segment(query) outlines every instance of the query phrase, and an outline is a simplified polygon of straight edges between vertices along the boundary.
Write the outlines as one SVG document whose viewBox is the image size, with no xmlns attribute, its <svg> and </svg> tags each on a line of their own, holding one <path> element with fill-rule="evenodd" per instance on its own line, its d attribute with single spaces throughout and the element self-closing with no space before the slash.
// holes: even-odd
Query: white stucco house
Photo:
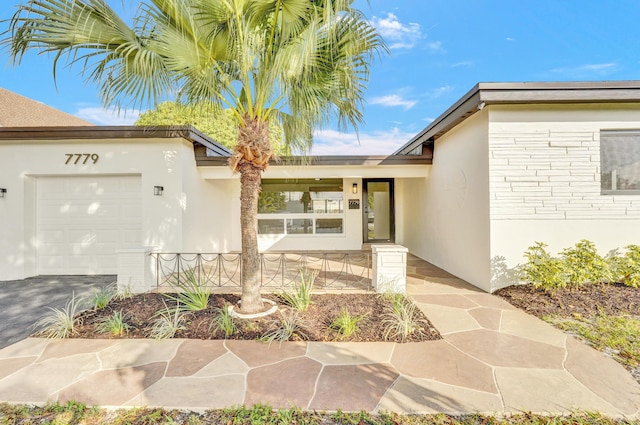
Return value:
<svg viewBox="0 0 640 425">
<path fill-rule="evenodd" d="M 407 247 L 410 252 L 489 292 L 512 283 L 505 271 L 523 261 L 522 253 L 535 241 L 546 242 L 554 252 L 587 237 L 604 252 L 640 241 L 640 81 L 541 83 L 479 83 L 401 149 L 387 156 L 336 156 L 312 157 L 309 164 L 284 161 L 272 164 L 264 174 L 258 228 L 261 251 L 360 250 L 364 245 L 394 243 Z M 0 281 L 42 274 L 115 274 L 123 252 L 236 252 L 240 250 L 239 179 L 227 166 L 228 151 L 193 128 L 98 127 L 48 124 L 0 128 Z"/>
</svg>

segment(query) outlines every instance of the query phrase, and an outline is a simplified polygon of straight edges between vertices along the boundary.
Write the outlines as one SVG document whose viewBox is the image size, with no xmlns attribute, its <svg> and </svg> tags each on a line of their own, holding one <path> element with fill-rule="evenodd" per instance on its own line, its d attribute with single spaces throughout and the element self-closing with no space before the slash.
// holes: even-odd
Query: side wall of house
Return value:
<svg viewBox="0 0 640 425">
<path fill-rule="evenodd" d="M 602 195 L 600 185 L 600 131 L 611 129 L 640 129 L 640 106 L 620 104 L 602 105 L 587 105 L 489 106 L 490 185 L 492 290 L 517 282 L 513 268 L 524 261 L 523 252 L 537 241 L 546 243 L 553 255 L 582 239 L 588 239 L 595 243 L 601 254 L 606 254 L 609 250 L 640 242 L 640 195 Z"/>
<path fill-rule="evenodd" d="M 403 197 L 401 242 L 414 254 L 485 290 L 489 291 L 489 245 L 489 179 L 488 166 L 487 111 L 481 111 L 469 118 L 435 142 L 433 165 L 427 179 L 403 179 L 401 183 Z"/>
<path fill-rule="evenodd" d="M 239 244 L 234 245 L 235 229 L 240 227 L 239 212 L 235 212 L 236 208 L 239 209 L 240 184 L 239 179 L 230 179 L 208 180 L 202 178 L 196 164 L 192 145 L 184 145 L 182 157 L 183 165 L 183 173 L 182 190 L 180 202 L 184 207 L 182 226 L 183 244 L 182 252 L 191 253 L 199 252 L 208 253 L 224 253 L 241 250 Z"/>
</svg>

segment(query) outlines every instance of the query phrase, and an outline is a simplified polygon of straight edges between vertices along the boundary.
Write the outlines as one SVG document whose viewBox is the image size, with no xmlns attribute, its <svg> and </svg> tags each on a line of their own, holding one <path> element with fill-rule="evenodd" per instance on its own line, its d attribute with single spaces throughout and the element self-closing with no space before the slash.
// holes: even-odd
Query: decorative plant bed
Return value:
<svg viewBox="0 0 640 425">
<path fill-rule="evenodd" d="M 268 295 L 264 297 L 276 302 L 280 311 L 267 317 L 255 319 L 233 319 L 236 329 L 227 339 L 246 340 L 262 339 L 280 323 L 283 317 L 297 316 L 296 320 L 300 328 L 300 332 L 294 332 L 289 340 L 328 341 L 347 341 L 370 342 L 382 341 L 401 342 L 414 342 L 441 339 L 440 335 L 419 309 L 415 308 L 415 320 L 418 325 L 415 331 L 404 338 L 397 333 L 397 328 L 389 331 L 391 300 L 376 294 L 314 294 L 310 305 L 307 310 L 298 312 L 285 304 L 283 299 L 277 295 Z M 147 293 L 121 298 L 113 298 L 105 308 L 94 310 L 85 310 L 78 315 L 79 324 L 73 337 L 78 338 L 150 338 L 157 312 L 176 307 L 175 301 L 168 299 L 167 294 Z M 237 305 L 240 296 L 229 294 L 211 294 L 209 298 L 208 307 L 204 310 L 185 313 L 184 329 L 178 330 L 173 337 L 178 338 L 211 339 L 225 339 L 224 331 L 216 328 L 215 318 L 230 305 Z M 121 311 L 129 328 L 120 336 L 97 332 L 96 327 L 103 320 Z M 352 335 L 346 337 L 330 325 L 344 309 L 352 316 L 361 316 L 357 329 Z"/>
</svg>

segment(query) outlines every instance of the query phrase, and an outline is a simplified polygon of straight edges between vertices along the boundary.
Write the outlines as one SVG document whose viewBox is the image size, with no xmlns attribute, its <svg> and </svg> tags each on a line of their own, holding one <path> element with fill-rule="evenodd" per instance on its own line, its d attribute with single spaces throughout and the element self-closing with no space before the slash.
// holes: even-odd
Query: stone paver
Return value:
<svg viewBox="0 0 640 425">
<path fill-rule="evenodd" d="M 467 414 L 471 412 L 493 414 L 504 411 L 500 395 L 476 391 L 445 384 L 432 380 L 404 377 L 399 378 L 381 400 L 377 407 L 378 411 L 387 411 L 430 414 L 437 413 L 444 413 L 456 415 Z"/>
<path fill-rule="evenodd" d="M 75 340 L 53 341 L 31 337 L 0 350 L 0 402 L 42 403 L 71 400 L 106 406 L 152 406 L 201 410 L 268 402 L 272 407 L 354 411 L 394 411 L 410 413 L 437 413 L 464 414 L 473 413 L 510 414 L 524 410 L 542 413 L 570 413 L 575 409 L 600 412 L 617 417 L 640 418 L 640 386 L 622 366 L 604 355 L 495 297 L 484 293 L 413 256 L 409 256 L 408 292 L 443 336 L 443 340 L 420 343 L 338 343 L 302 342 L 265 344 L 252 341 L 148 340 Z"/>
<path fill-rule="evenodd" d="M 462 387 L 486 392 L 497 393 L 493 372 L 490 366 L 471 357 L 455 348 L 447 342 L 443 340 L 420 343 L 399 344 L 393 354 L 392 364 L 401 373 L 406 376 L 425 378 Z"/>
</svg>

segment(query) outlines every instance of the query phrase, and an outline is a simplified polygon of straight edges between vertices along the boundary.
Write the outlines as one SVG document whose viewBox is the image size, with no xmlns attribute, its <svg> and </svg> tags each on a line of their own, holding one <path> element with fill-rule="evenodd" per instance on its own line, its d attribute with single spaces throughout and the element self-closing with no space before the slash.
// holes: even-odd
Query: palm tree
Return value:
<svg viewBox="0 0 640 425">
<path fill-rule="evenodd" d="M 153 0 L 142 2 L 131 27 L 103 0 L 27 0 L 12 17 L 3 43 L 8 45 L 14 62 L 18 64 L 28 50 L 54 54 L 54 78 L 59 59 L 66 58 L 71 65 L 79 64 L 87 81 L 98 84 L 104 104 L 117 107 L 152 105 L 173 96 L 184 103 L 212 102 L 232 110 L 238 125 L 238 140 L 228 164 L 241 175 L 242 281 L 242 311 L 250 313 L 262 310 L 259 275 L 259 255 L 257 245 L 257 206 L 262 174 L 275 155 L 269 140 L 269 123 L 275 120 L 281 124 L 286 142 L 295 153 L 306 154 L 312 146 L 312 131 L 336 118 L 340 129 L 356 128 L 362 121 L 363 94 L 369 75 L 370 64 L 377 54 L 386 51 L 383 40 L 361 12 L 351 6 L 352 0 Z"/>
</svg>

